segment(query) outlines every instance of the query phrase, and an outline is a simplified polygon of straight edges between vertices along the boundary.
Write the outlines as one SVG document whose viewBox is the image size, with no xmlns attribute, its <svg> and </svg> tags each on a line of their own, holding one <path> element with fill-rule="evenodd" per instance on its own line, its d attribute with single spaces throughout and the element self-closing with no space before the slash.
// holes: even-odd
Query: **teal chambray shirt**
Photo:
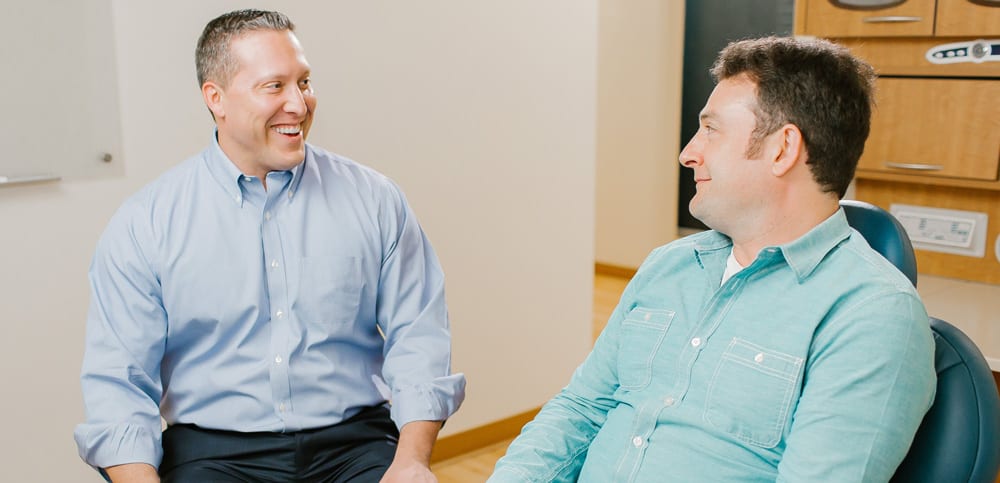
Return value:
<svg viewBox="0 0 1000 483">
<path fill-rule="evenodd" d="M 594 348 L 567 385 L 522 432 L 499 462 L 489 482 L 548 482 L 552 481 L 611 482 L 887 482 L 904 456 L 935 391 L 934 345 L 926 311 L 910 282 L 849 227 L 841 210 L 794 242 L 763 249 L 753 263 L 719 286 L 733 242 L 717 231 L 702 232 L 653 250 L 630 283 Z"/>
</svg>

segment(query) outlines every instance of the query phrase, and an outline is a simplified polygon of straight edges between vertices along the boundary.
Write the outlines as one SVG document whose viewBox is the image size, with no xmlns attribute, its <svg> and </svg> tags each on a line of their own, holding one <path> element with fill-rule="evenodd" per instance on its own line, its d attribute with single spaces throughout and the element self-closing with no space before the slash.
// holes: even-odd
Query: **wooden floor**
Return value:
<svg viewBox="0 0 1000 483">
<path fill-rule="evenodd" d="M 469 453 L 433 464 L 432 469 L 440 483 L 470 483 L 485 482 L 491 473 L 497 460 L 502 457 L 511 440 L 507 440 Z M 617 303 L 626 285 L 628 280 L 620 277 L 596 274 L 593 302 L 593 319 L 592 324 L 594 340 L 600 333 Z"/>
<path fill-rule="evenodd" d="M 437 477 L 440 483 L 468 483 L 485 482 L 492 472 L 496 462 L 503 456 L 512 439 L 511 439 L 459 456 L 433 464 L 432 471 Z"/>
</svg>

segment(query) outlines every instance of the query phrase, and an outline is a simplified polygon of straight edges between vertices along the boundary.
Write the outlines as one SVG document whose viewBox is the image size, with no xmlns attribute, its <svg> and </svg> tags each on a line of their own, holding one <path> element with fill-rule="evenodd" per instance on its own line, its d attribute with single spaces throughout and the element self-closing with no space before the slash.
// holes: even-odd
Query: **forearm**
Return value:
<svg viewBox="0 0 1000 483">
<path fill-rule="evenodd" d="M 105 468 L 105 471 L 113 483 L 158 483 L 160 480 L 157 471 L 153 466 L 143 463 L 131 463 Z"/>
<path fill-rule="evenodd" d="M 400 436 L 394 462 L 400 462 L 404 461 L 429 466 L 432 449 L 443 423 L 439 421 L 413 421 L 403 426 L 400 432 Z"/>
<path fill-rule="evenodd" d="M 431 452 L 438 433 L 442 425 L 441 421 L 411 421 L 403 426 L 400 432 L 400 436 L 395 456 L 390 466 L 380 482 L 385 483 L 438 483 L 436 479 L 430 470 L 429 464 Z"/>
<path fill-rule="evenodd" d="M 548 402 L 507 449 L 506 454 L 499 460 L 489 481 L 498 483 L 519 482 L 559 482 L 576 481 L 591 443 L 604 420 L 604 410 L 582 404 L 565 391 Z"/>
</svg>

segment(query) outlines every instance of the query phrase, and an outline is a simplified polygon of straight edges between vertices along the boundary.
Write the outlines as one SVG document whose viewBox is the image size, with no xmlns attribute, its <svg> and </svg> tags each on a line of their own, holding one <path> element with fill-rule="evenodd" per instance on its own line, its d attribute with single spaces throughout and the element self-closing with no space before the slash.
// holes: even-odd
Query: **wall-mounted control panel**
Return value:
<svg viewBox="0 0 1000 483">
<path fill-rule="evenodd" d="M 975 63 L 994 61 L 1000 61 L 1000 39 L 983 40 L 979 40 L 951 43 L 934 46 L 926 52 L 925 57 L 928 62 L 935 64 L 949 64 L 970 62 Z"/>
<path fill-rule="evenodd" d="M 890 204 L 890 211 L 903 225 L 915 248 L 974 257 L 984 257 L 985 251 L 988 217 L 987 213 L 946 209 L 900 204 Z"/>
</svg>

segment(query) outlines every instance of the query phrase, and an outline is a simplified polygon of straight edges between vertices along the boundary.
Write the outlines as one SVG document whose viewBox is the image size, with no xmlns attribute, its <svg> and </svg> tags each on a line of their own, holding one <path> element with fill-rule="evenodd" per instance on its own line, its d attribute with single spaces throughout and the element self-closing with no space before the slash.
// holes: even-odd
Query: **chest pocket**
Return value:
<svg viewBox="0 0 1000 483">
<path fill-rule="evenodd" d="M 617 364 L 619 384 L 622 389 L 635 390 L 645 388 L 651 381 L 653 360 L 661 345 L 675 313 L 668 310 L 636 307 L 626 315 L 622 325 Z"/>
<path fill-rule="evenodd" d="M 334 256 L 303 257 L 300 262 L 298 295 L 294 303 L 293 308 L 301 320 L 308 324 L 328 325 L 350 323 L 356 320 L 359 311 L 362 281 L 359 261 L 356 257 Z"/>
<path fill-rule="evenodd" d="M 704 419 L 715 427 L 728 433 L 747 443 L 767 448 L 774 448 L 781 439 L 799 382 L 803 359 L 765 348 L 739 338 L 734 338 L 718 363 L 707 393 Z"/>
</svg>

